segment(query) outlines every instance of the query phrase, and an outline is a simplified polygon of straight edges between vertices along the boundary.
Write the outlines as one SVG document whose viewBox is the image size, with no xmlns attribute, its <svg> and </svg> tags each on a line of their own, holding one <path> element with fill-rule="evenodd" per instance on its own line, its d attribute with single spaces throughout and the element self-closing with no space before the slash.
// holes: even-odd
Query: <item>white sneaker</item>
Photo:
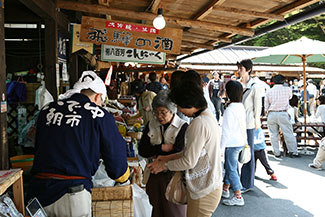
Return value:
<svg viewBox="0 0 325 217">
<path fill-rule="evenodd" d="M 222 201 L 224 202 L 221 202 L 225 205 L 230 206 L 244 206 L 245 202 L 244 204 L 244 200 L 242 196 L 240 199 L 234 196 L 230 199 L 226 199 Z"/>
<path fill-rule="evenodd" d="M 318 167 L 314 164 L 313 163 L 308 165 L 309 167 L 319 171 L 322 170 L 322 167 Z"/>
<path fill-rule="evenodd" d="M 225 198 L 229 198 L 230 197 L 230 193 L 229 188 L 227 191 L 223 190 L 222 191 L 222 197 Z"/>
</svg>

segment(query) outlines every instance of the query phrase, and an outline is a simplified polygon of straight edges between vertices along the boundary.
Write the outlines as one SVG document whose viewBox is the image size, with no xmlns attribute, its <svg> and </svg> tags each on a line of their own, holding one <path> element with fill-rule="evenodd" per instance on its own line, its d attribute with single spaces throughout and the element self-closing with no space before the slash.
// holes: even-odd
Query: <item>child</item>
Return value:
<svg viewBox="0 0 325 217">
<path fill-rule="evenodd" d="M 241 190 L 242 186 L 240 180 L 238 172 L 238 159 L 240 151 L 242 150 L 245 144 L 247 144 L 246 123 L 246 114 L 244 106 L 242 103 L 243 87 L 238 81 L 231 80 L 226 83 L 226 94 L 230 101 L 230 103 L 224 113 L 222 127 L 222 134 L 221 143 L 222 151 L 225 147 L 225 164 L 225 170 L 224 183 L 223 188 L 222 197 L 231 199 L 222 200 L 224 205 L 233 206 L 235 205 L 240 206 L 244 206 L 244 200 L 241 194 Z M 234 196 L 230 198 L 230 190 L 229 192 L 230 185 L 234 192 Z"/>
<path fill-rule="evenodd" d="M 265 141 L 265 136 L 263 130 L 260 128 L 259 128 L 255 131 L 254 140 L 254 147 L 255 165 L 255 172 L 256 170 L 256 162 L 258 158 L 264 167 L 268 175 L 270 175 L 271 178 L 269 179 L 276 181 L 277 181 L 277 177 L 275 176 L 274 172 L 271 168 L 268 162 L 265 151 L 266 146 Z"/>
</svg>

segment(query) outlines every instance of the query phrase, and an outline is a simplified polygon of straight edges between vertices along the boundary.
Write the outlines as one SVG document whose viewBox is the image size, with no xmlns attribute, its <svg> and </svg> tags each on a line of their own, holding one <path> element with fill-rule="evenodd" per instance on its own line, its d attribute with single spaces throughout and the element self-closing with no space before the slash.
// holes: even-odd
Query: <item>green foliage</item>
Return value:
<svg viewBox="0 0 325 217">
<path fill-rule="evenodd" d="M 258 46 L 264 46 L 271 47 L 275 46 L 291 41 L 296 40 L 304 36 L 316 40 L 325 41 L 325 15 L 323 14 L 319 16 L 294 25 L 288 26 L 279 30 L 266 34 L 262 36 L 243 43 L 243 45 Z M 270 26 L 270 23 L 266 24 Z"/>
</svg>

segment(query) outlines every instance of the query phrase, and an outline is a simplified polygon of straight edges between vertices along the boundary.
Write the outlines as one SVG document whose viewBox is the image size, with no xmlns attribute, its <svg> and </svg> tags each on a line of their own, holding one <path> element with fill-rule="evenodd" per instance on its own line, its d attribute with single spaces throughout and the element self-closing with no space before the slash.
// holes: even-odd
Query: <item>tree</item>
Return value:
<svg viewBox="0 0 325 217">
<path fill-rule="evenodd" d="M 303 36 L 307 37 L 311 39 L 317 39 L 315 40 L 325 41 L 325 14 L 319 16 L 299 23 L 294 25 L 288 26 L 276 31 L 266 34 L 262 36 L 243 43 L 243 45 L 273 47 L 287 42 L 299 39 Z M 260 27 L 263 28 L 263 26 Z"/>
</svg>

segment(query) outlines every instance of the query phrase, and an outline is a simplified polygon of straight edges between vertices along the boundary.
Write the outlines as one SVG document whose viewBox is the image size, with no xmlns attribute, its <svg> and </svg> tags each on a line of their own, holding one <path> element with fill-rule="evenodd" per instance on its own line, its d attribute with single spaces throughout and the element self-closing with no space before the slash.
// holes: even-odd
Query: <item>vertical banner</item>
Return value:
<svg viewBox="0 0 325 217">
<path fill-rule="evenodd" d="M 105 85 L 108 86 L 110 85 L 112 72 L 113 72 L 113 65 L 111 65 L 106 76 L 105 81 Z"/>
<path fill-rule="evenodd" d="M 0 8 L 4 8 L 4 0 L 0 0 Z"/>
<path fill-rule="evenodd" d="M 94 52 L 94 45 L 93 43 L 85 42 L 81 42 L 80 40 L 80 36 L 81 24 L 76 24 L 72 25 L 72 34 L 71 39 L 72 37 L 71 49 L 71 53 L 73 53 L 79 50 L 84 49 L 90 53 L 93 54 Z"/>
</svg>

